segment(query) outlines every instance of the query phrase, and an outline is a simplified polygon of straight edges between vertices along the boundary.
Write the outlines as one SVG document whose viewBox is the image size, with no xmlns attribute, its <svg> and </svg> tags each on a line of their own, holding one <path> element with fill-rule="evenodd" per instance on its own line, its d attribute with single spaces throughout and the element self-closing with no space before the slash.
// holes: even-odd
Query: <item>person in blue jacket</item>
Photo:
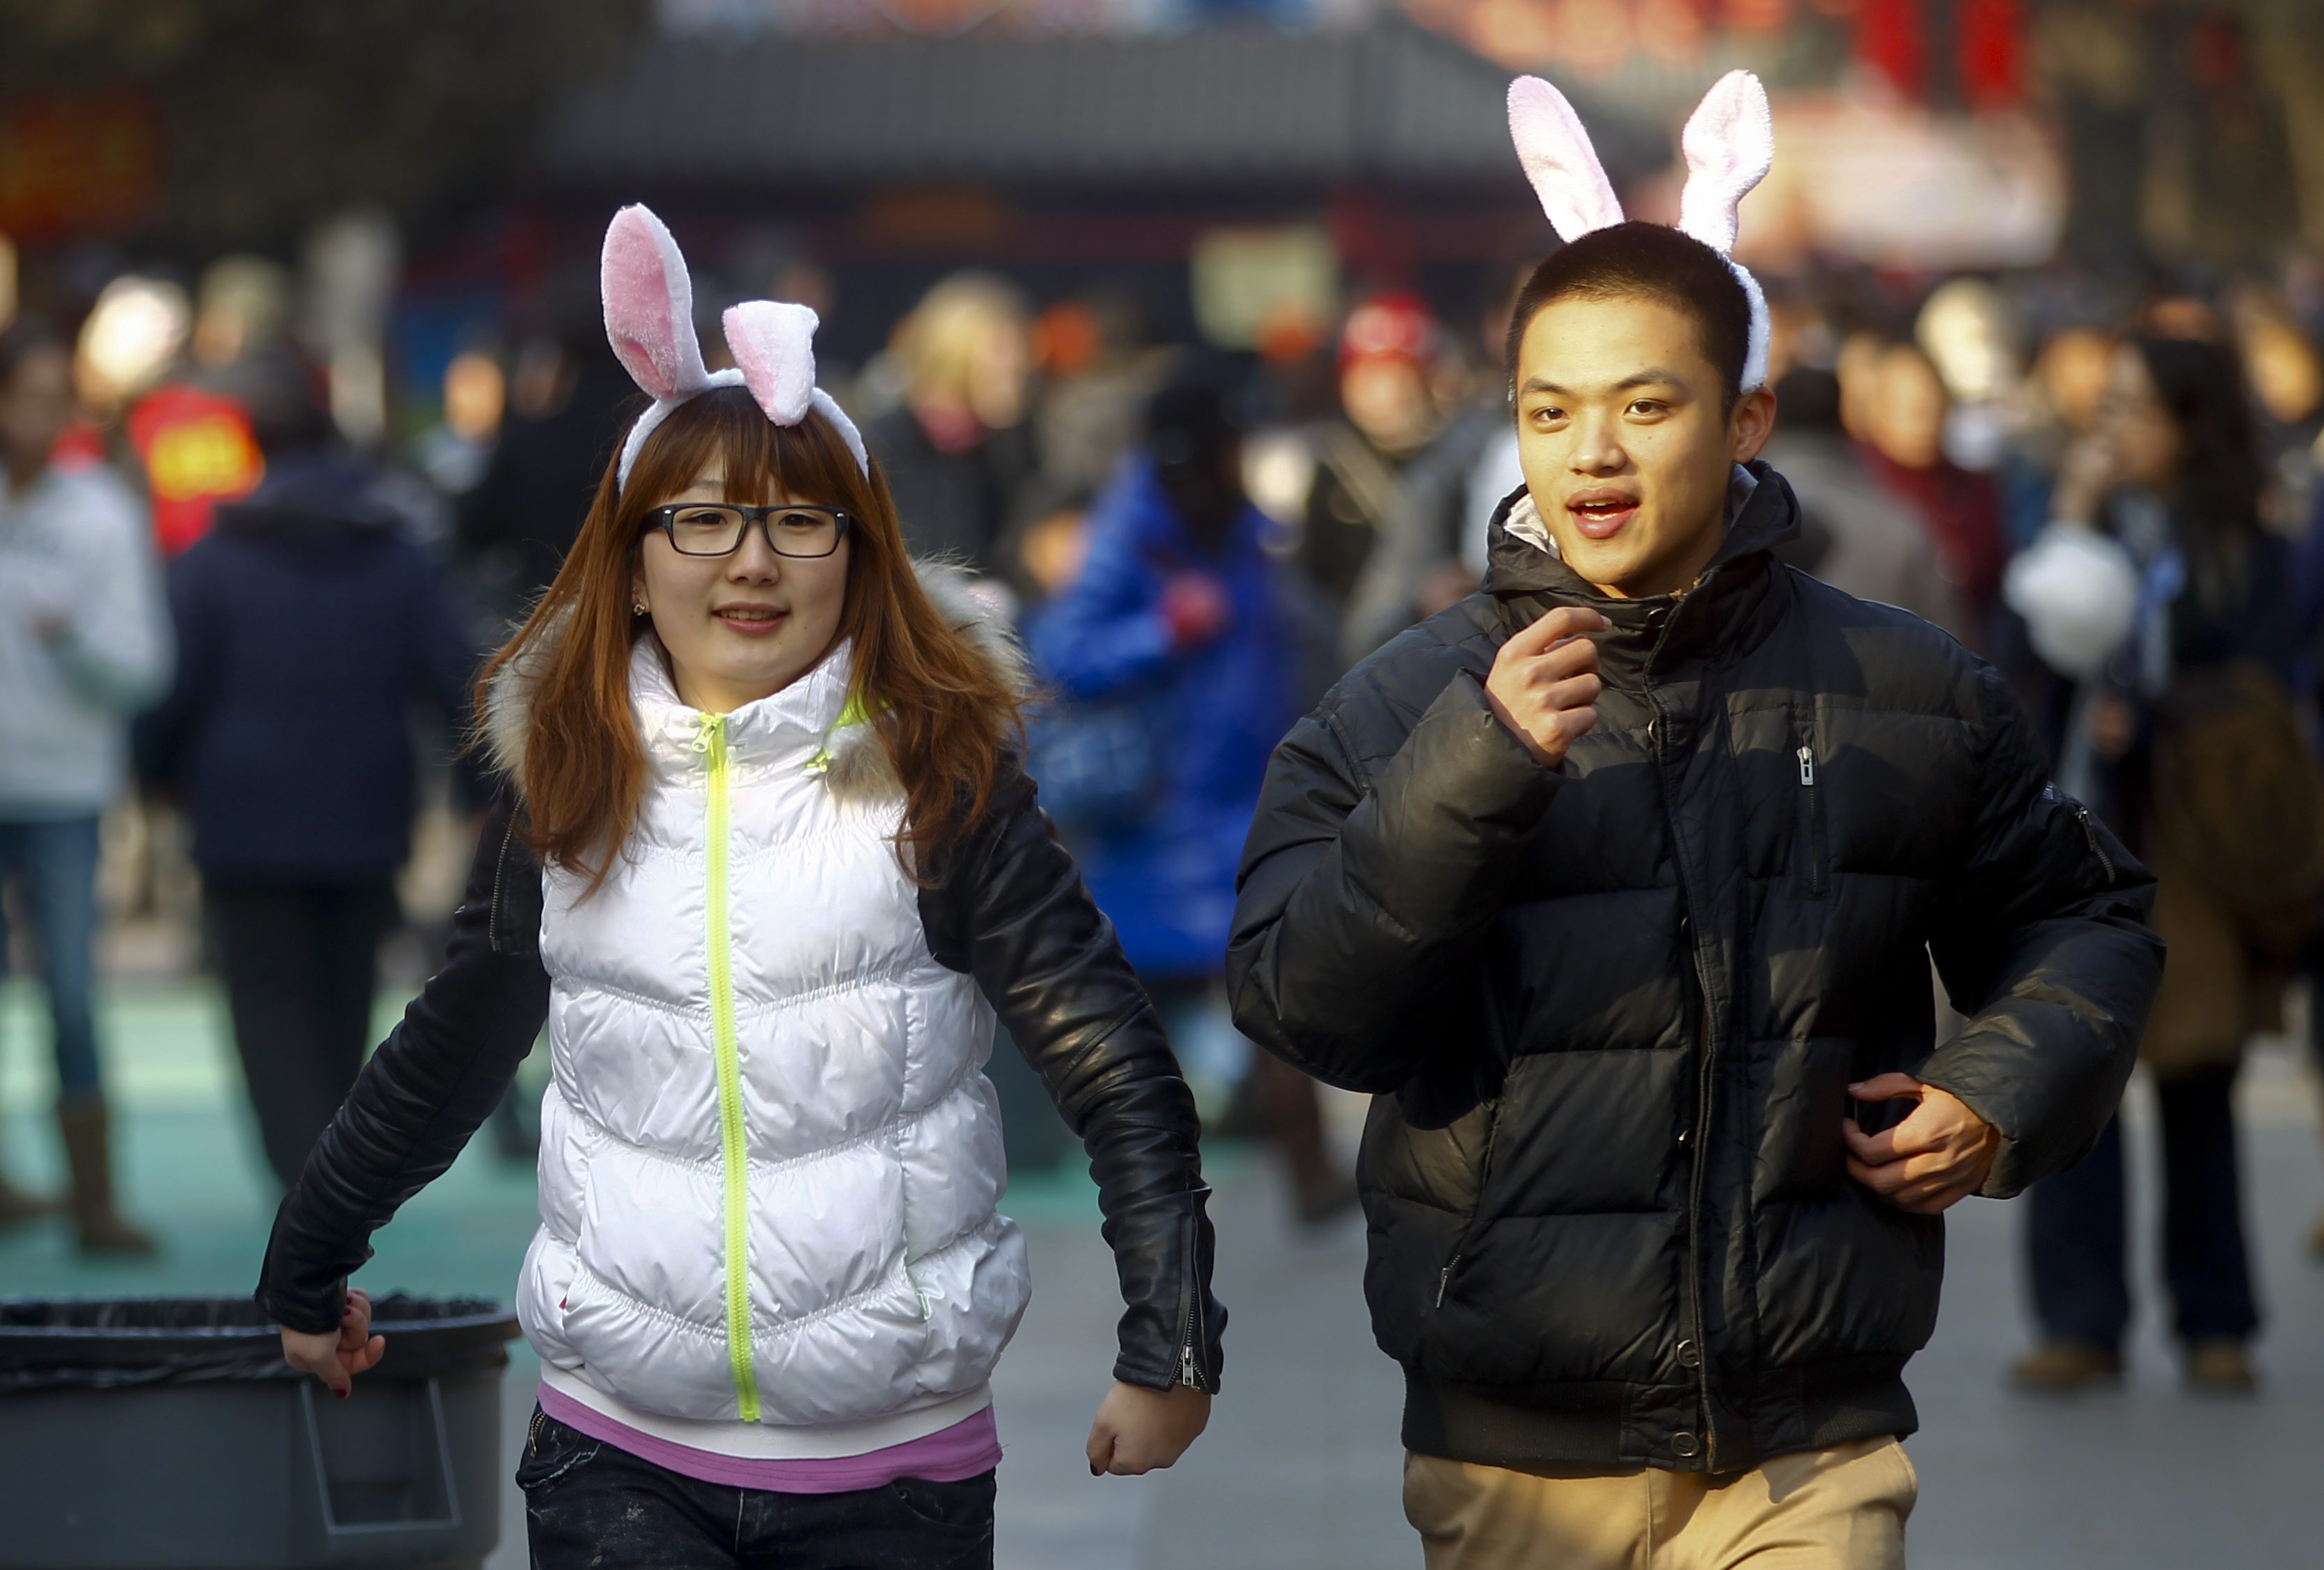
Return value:
<svg viewBox="0 0 2324 1570">
<path fill-rule="evenodd" d="M 1242 491 L 1240 436 L 1225 379 L 1200 367 L 1164 384 L 1146 409 L 1145 440 L 1092 507 L 1085 565 L 1073 585 L 1038 612 L 1026 631 L 1031 653 L 1061 699 L 1048 726 L 1105 734 L 1119 767 L 1137 775 L 1132 791 L 1113 790 L 1104 810 L 1083 813 L 1061 788 L 1053 805 L 1090 887 L 1181 1046 L 1206 1027 L 1227 1031 L 1219 988 L 1235 897 L 1234 874 L 1271 750 L 1319 689 L 1332 633 L 1293 573 L 1267 547 L 1275 526 Z M 1353 1187 L 1327 1159 L 1313 1083 L 1262 1057 L 1251 1063 L 1262 1111 L 1286 1151 L 1300 1214 L 1317 1220 L 1350 1204 Z M 1036 734 L 1036 761 L 1058 750 Z"/>
<path fill-rule="evenodd" d="M 331 427 L 294 366 L 287 366 L 250 401 L 267 477 L 252 495 L 220 508 L 213 529 L 174 564 L 170 597 L 180 652 L 173 688 L 137 726 L 139 768 L 152 783 L 177 793 L 189 817 L 210 944 L 223 974 L 235 1034 L 267 1162 L 286 1187 L 352 1086 L 370 1040 L 378 944 L 401 919 L 393 878 L 409 855 L 419 770 L 412 718 L 432 709 L 451 738 L 465 738 L 475 651 L 429 556 L 411 539 L 378 469 L 331 439 Z"/>
</svg>

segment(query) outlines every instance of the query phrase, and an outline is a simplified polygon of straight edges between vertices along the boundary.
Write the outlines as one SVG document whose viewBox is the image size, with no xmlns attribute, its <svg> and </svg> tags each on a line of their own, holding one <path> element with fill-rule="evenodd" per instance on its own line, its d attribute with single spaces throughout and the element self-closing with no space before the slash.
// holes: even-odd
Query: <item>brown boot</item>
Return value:
<svg viewBox="0 0 2324 1570">
<path fill-rule="evenodd" d="M 2118 1383 L 2124 1371 L 2120 1352 L 2073 1338 L 2056 1338 L 2044 1341 L 2017 1361 L 2011 1370 L 2011 1384 L 2026 1392 L 2063 1393 L 2096 1386 Z"/>
<path fill-rule="evenodd" d="M 2244 1395 L 2255 1392 L 2257 1382 L 2245 1344 L 2240 1339 L 2230 1337 L 2196 1339 L 2187 1349 L 2186 1379 L 2189 1390 L 2205 1394 Z"/>
<path fill-rule="evenodd" d="M 55 1214 L 62 1207 L 55 1198 L 26 1192 L 13 1186 L 4 1175 L 0 1175 L 0 1230 Z"/>
<path fill-rule="evenodd" d="M 154 1239 L 124 1221 L 114 1206 L 107 1110 L 103 1101 L 90 1100 L 60 1104 L 58 1114 L 72 1181 L 70 1206 L 82 1253 L 150 1256 L 158 1251 Z"/>
</svg>

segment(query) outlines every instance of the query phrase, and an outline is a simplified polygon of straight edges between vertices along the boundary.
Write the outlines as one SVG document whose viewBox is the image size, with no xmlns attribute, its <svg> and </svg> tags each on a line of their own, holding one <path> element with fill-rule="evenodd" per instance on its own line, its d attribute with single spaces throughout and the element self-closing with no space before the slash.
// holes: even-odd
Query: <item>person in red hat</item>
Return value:
<svg viewBox="0 0 2324 1570">
<path fill-rule="evenodd" d="M 1458 556 L 1457 534 L 1469 473 L 1489 429 L 1489 422 L 1446 416 L 1432 388 L 1432 374 L 1445 352 L 1445 337 L 1422 300 L 1406 292 L 1375 296 L 1351 312 L 1341 333 L 1337 386 L 1342 418 L 1320 424 L 1304 435 L 1314 469 L 1301 522 L 1299 564 L 1342 614 L 1341 654 L 1348 661 L 1360 658 L 1410 623 L 1421 609 L 1416 596 L 1437 566 Z"/>
</svg>

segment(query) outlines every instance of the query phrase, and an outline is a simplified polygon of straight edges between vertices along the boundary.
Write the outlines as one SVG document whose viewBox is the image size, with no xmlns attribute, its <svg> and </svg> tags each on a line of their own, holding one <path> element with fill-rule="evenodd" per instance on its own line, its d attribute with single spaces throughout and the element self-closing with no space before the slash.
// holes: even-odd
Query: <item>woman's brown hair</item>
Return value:
<svg viewBox="0 0 2324 1570">
<path fill-rule="evenodd" d="M 730 500 L 789 499 L 838 507 L 848 513 L 848 562 L 837 637 L 853 642 L 852 690 L 890 756 L 908 798 L 898 855 L 917 878 L 985 811 L 1001 746 L 1020 726 L 1019 698 L 1009 678 L 937 610 L 908 558 L 891 496 L 876 463 L 866 476 L 832 423 L 812 410 L 797 427 L 774 426 L 742 388 L 717 388 L 678 406 L 641 446 L 625 489 L 610 464 L 574 545 L 543 597 L 513 637 L 488 662 L 478 684 L 478 709 L 496 727 L 509 721 L 495 710 L 495 694 L 510 680 L 523 684 L 523 733 L 512 753 L 525 808 L 521 833 L 538 854 L 588 876 L 591 893 L 604 882 L 633 827 L 647 767 L 632 706 L 630 671 L 634 640 L 653 636 L 650 622 L 631 611 L 635 568 L 650 508 L 686 491 L 713 460 L 722 460 Z"/>
</svg>

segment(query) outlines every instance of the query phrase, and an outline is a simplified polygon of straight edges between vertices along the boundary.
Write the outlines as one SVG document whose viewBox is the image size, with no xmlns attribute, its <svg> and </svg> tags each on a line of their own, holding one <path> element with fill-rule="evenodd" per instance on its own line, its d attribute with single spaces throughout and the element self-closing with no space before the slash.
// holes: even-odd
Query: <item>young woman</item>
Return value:
<svg viewBox="0 0 2324 1570">
<path fill-rule="evenodd" d="M 2120 633 L 2103 667 L 2059 673 L 2079 677 L 2059 744 L 2059 782 L 2104 815 L 2159 881 L 2152 923 L 2170 954 L 2140 1052 L 2153 1079 L 2163 1162 L 2161 1252 L 2187 1380 L 2196 1389 L 2238 1392 L 2255 1384 L 2246 1346 L 2261 1322 L 2242 1215 L 2233 1093 L 2246 1039 L 2276 1025 L 2292 963 L 2309 934 L 2324 868 L 2316 781 L 2290 702 L 2293 617 L 2288 545 L 2261 521 L 2266 475 L 2237 356 L 2214 344 L 2141 336 L 2116 347 L 2091 437 L 2067 454 L 2051 508 L 2053 533 L 2094 533 L 2118 565 Z M 2041 1342 L 2014 1367 L 2020 1384 L 2049 1390 L 2119 1380 L 2133 1303 L 2128 1277 L 2125 1139 L 2117 1120 L 2082 1163 L 2031 1188 L 2024 1240 Z M 2061 583 L 2034 568 L 2013 597 L 2038 649 L 2063 650 L 2060 631 L 2091 597 L 2088 581 Z"/>
<path fill-rule="evenodd" d="M 523 1265 L 519 1315 L 544 1372 L 521 1468 L 535 1565 L 990 1565 L 997 1440 L 987 1381 L 1029 1293 L 1022 1235 L 994 1206 L 1006 1173 L 986 1059 L 999 1015 L 1087 1145 L 1127 1304 L 1114 1376 L 1088 1441 L 1093 1473 L 1168 1466 L 1204 1427 L 1220 1363 L 1194 1107 L 1145 993 L 1054 835 L 1008 742 L 1016 704 L 1010 647 L 960 591 L 908 560 L 889 494 L 848 419 L 813 383 L 811 311 L 755 301 L 725 313 L 737 371 L 704 372 L 683 262 L 659 222 L 636 207 L 616 217 L 605 247 L 606 321 L 617 352 L 654 402 L 638 421 L 544 602 L 486 670 L 482 706 L 512 794 L 485 833 L 447 962 L 369 1066 L 279 1214 L 257 1298 L 281 1324 L 286 1358 L 344 1394 L 383 1346 L 347 1277 L 397 1205 L 445 1169 L 498 1100 L 546 1016 L 555 1076 L 543 1105 L 540 1231 Z"/>
</svg>

